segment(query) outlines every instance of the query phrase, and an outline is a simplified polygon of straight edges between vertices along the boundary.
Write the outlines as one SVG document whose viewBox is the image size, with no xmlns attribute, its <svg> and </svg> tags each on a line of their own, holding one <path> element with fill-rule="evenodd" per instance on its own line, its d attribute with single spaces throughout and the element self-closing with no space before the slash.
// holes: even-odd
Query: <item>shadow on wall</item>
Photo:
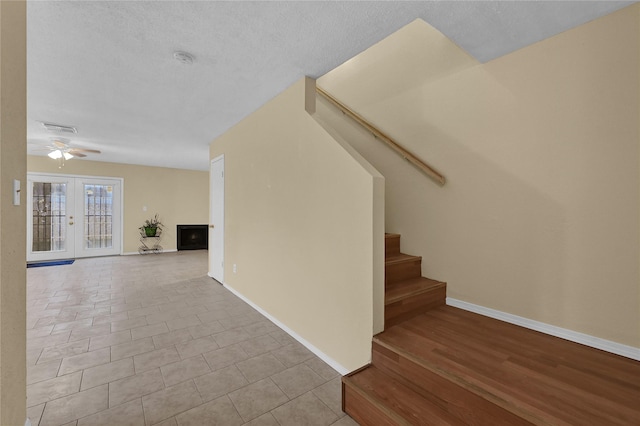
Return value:
<svg viewBox="0 0 640 426">
<path fill-rule="evenodd" d="M 382 173 L 386 180 L 386 231 L 402 234 L 402 252 L 423 256 L 423 275 L 447 282 L 449 297 L 528 317 L 541 318 L 547 313 L 562 313 L 562 288 L 557 285 L 565 279 L 565 232 L 566 222 L 561 206 L 550 197 L 479 152 L 450 134 L 446 134 L 421 117 L 404 116 L 392 124 L 389 119 L 381 128 L 404 145 L 406 139 L 416 143 L 404 146 L 427 162 L 442 171 L 448 181 L 442 188 L 323 99 L 318 96 L 318 117 L 333 135 L 347 141 Z M 393 99 L 377 104 L 377 111 L 363 115 L 382 116 L 381 110 L 396 111 Z M 558 318 L 547 318 L 547 322 L 557 322 Z M 513 312 L 510 308 L 525 306 Z M 482 140 L 470 142 L 482 145 Z"/>
</svg>

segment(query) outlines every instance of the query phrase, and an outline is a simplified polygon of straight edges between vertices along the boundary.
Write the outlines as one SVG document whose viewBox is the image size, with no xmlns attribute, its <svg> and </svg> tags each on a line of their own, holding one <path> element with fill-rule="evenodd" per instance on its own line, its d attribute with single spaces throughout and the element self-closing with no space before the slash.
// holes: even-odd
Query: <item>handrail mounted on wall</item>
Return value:
<svg viewBox="0 0 640 426">
<path fill-rule="evenodd" d="M 413 154 L 407 150 L 390 137 L 378 129 L 361 116 L 339 101 L 320 87 L 316 86 L 316 91 L 330 102 L 340 109 L 340 110 L 373 134 L 376 138 L 381 140 L 408 161 L 440 185 L 444 185 L 445 181 L 445 177 Z"/>
</svg>

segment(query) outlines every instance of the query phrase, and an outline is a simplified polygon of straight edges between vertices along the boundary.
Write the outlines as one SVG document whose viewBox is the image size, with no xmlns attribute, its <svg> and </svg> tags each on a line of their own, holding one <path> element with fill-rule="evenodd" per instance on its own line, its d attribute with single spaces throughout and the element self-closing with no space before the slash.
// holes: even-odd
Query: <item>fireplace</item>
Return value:
<svg viewBox="0 0 640 426">
<path fill-rule="evenodd" d="M 177 250 L 187 250 L 208 249 L 208 226 L 206 225 L 177 225 Z"/>
</svg>

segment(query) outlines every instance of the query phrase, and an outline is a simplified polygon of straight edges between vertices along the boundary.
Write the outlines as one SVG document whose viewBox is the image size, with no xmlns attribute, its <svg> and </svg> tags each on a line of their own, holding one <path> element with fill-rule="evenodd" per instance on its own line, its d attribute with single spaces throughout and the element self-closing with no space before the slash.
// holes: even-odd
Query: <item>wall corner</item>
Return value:
<svg viewBox="0 0 640 426">
<path fill-rule="evenodd" d="M 305 109 L 308 114 L 314 115 L 316 111 L 316 80 L 310 77 L 305 77 Z"/>
</svg>

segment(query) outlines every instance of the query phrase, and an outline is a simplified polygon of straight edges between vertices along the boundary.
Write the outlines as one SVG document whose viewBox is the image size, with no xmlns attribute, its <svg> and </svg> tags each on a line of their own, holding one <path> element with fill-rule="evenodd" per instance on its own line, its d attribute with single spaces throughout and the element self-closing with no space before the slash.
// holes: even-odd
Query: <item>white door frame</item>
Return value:
<svg viewBox="0 0 640 426">
<path fill-rule="evenodd" d="M 210 209 L 209 232 L 209 270 L 208 275 L 221 283 L 224 283 L 224 230 L 225 194 L 224 161 L 224 154 L 211 160 L 210 169 Z"/>
<path fill-rule="evenodd" d="M 33 221 L 31 204 L 27 206 L 27 256 L 28 260 L 43 260 L 108 255 L 123 255 L 123 248 L 124 196 L 124 179 L 116 177 L 59 174 L 54 173 L 27 172 L 27 203 L 31 203 L 32 197 L 32 181 L 44 181 L 73 182 L 70 197 L 78 197 L 82 192 L 80 185 L 76 188 L 74 188 L 76 182 L 104 183 L 106 181 L 112 181 L 118 184 L 120 190 L 113 194 L 119 204 L 118 212 L 120 218 L 114 218 L 113 228 L 114 234 L 117 229 L 119 235 L 115 237 L 113 242 L 114 250 L 110 253 L 106 254 L 102 253 L 98 250 L 89 254 L 83 253 L 77 249 L 72 252 L 67 251 L 63 254 L 52 255 L 53 252 L 44 252 L 50 255 L 33 253 L 30 245 L 33 235 Z M 67 217 L 67 223 L 73 221 L 74 225 L 78 219 L 82 220 L 82 211 L 75 212 L 73 210 L 75 206 L 71 206 L 66 216 L 74 216 L 72 221 Z M 75 228 L 68 229 L 68 238 L 74 240 L 72 245 L 76 246 Z"/>
</svg>

